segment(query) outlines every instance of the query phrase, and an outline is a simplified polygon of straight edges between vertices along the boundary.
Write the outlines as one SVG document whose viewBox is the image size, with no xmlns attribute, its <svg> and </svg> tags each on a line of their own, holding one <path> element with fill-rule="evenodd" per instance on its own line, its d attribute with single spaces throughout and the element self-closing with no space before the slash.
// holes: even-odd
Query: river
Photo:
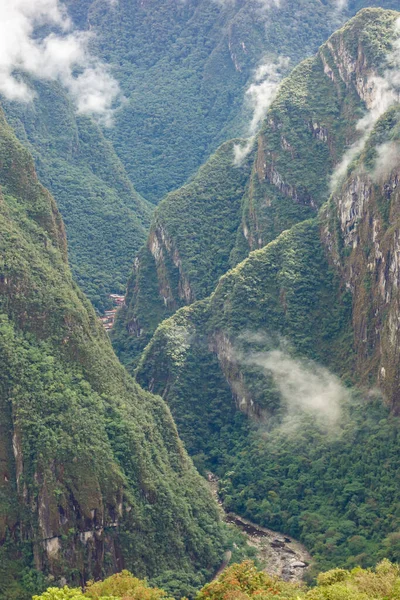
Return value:
<svg viewBox="0 0 400 600">
<path fill-rule="evenodd" d="M 208 472 L 207 477 L 210 488 L 220 507 L 224 520 L 238 528 L 246 536 L 248 544 L 256 548 L 259 561 L 264 566 L 263 570 L 271 575 L 279 577 L 286 581 L 301 581 L 311 561 L 311 557 L 304 546 L 292 538 L 285 535 L 260 526 L 236 514 L 226 512 L 218 494 L 218 478 L 213 474 Z M 228 551 L 224 557 L 224 561 L 216 576 L 220 574 L 229 562 L 231 555 Z"/>
</svg>

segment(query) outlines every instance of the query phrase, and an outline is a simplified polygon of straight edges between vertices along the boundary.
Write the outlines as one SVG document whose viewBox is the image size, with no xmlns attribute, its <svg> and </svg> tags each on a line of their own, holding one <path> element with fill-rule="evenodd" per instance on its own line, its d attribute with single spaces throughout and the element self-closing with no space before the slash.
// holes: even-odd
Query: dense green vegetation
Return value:
<svg viewBox="0 0 400 600">
<path fill-rule="evenodd" d="M 67 250 L 63 224 L 53 199 L 37 180 L 32 160 L 1 116 L 0 123 L 0 365 L 0 456 L 2 476 L 0 482 L 0 597 L 24 599 L 48 583 L 48 575 L 74 584 L 114 572 L 124 564 L 143 577 L 155 578 L 166 586 L 170 584 L 182 594 L 191 594 L 213 574 L 222 560 L 224 539 L 216 507 L 205 484 L 195 470 L 179 438 L 168 408 L 162 400 L 141 390 L 119 363 L 91 305 L 73 281 L 67 262 Z"/>
<path fill-rule="evenodd" d="M 243 109 L 244 92 L 252 78 L 254 69 L 266 59 L 271 62 L 282 56 L 290 57 L 292 67 L 305 57 L 312 55 L 337 26 L 362 7 L 384 4 L 367 0 L 352 2 L 349 11 L 335 12 L 333 3 L 316 0 L 289 0 L 264 12 L 257 1 L 218 2 L 214 0 L 158 1 L 122 0 L 110 6 L 108 0 L 79 2 L 68 0 L 67 4 L 76 22 L 84 29 L 90 21 L 91 30 L 97 32 L 98 38 L 94 43 L 95 50 L 112 68 L 128 101 L 117 114 L 115 127 L 107 133 L 137 190 L 150 200 L 157 201 L 170 191 L 182 185 L 224 140 L 246 133 L 247 113 Z M 397 0 L 385 0 L 385 8 L 397 8 Z"/>
<path fill-rule="evenodd" d="M 399 566 L 384 560 L 373 569 L 356 568 L 350 571 L 336 569 L 319 574 L 317 586 L 313 588 L 308 588 L 302 585 L 281 581 L 256 569 L 253 563 L 249 561 L 233 565 L 227 569 L 214 581 L 203 588 L 196 596 L 196 600 L 249 600 L 254 598 L 262 600 L 280 599 L 288 600 L 395 600 L 399 598 L 400 573 Z M 110 598 L 132 600 L 171 600 L 163 590 L 149 587 L 145 581 L 139 580 L 126 571 L 97 583 L 91 584 L 84 590 L 65 587 L 62 589 L 50 588 L 40 596 L 34 596 L 34 600 L 105 600 Z"/>
<path fill-rule="evenodd" d="M 382 406 L 382 398 L 369 399 L 360 397 L 344 407 L 343 420 L 339 428 L 328 431 L 317 427 L 309 419 L 299 420 L 295 427 L 290 422 L 280 428 L 255 430 L 236 461 L 231 461 L 231 469 L 220 484 L 227 510 L 233 510 L 259 523 L 287 533 L 302 540 L 313 556 L 316 571 L 337 566 L 351 568 L 357 566 L 370 567 L 381 557 L 386 556 L 396 561 L 400 560 L 399 547 L 400 516 L 397 493 L 400 475 L 397 458 L 400 448 L 400 423 L 398 418 L 390 417 L 388 410 Z"/>
<path fill-rule="evenodd" d="M 177 427 L 198 470 L 216 472 L 226 508 L 303 541 L 316 559 L 309 578 L 322 568 L 370 566 L 383 557 L 400 560 L 400 514 L 397 500 L 399 420 L 386 409 L 379 394 L 355 390 L 363 357 L 359 350 L 365 339 L 386 343 L 376 334 L 387 313 L 375 301 L 370 264 L 354 245 L 346 248 L 336 211 L 346 212 L 335 197 L 316 215 L 328 196 L 328 178 L 346 146 L 357 137 L 355 125 L 363 109 L 352 78 L 339 80 L 335 49 L 361 60 L 361 67 L 381 68 L 390 43 L 395 12 L 365 11 L 325 44 L 316 58 L 302 63 L 284 83 L 257 140 L 257 146 L 242 167 L 232 165 L 232 142 L 225 143 L 184 187 L 168 195 L 156 211 L 147 246 L 140 251 L 115 333 L 115 343 L 146 392 L 132 379 L 117 360 L 93 310 L 69 272 L 64 226 L 54 200 L 37 179 L 32 159 L 0 116 L 0 463 L 0 600 L 27 600 L 31 594 L 44 592 L 37 600 L 141 598 L 196 597 L 197 591 L 216 571 L 232 538 L 221 527 L 216 506 L 180 440 Z M 198 153 L 190 154 L 193 118 L 203 99 L 197 80 L 216 74 L 226 39 L 220 32 L 227 23 L 230 43 L 226 64 L 247 82 L 250 67 L 239 69 L 233 44 L 244 50 L 240 27 L 269 29 L 276 50 L 287 47 L 295 56 L 314 44 L 313 32 L 328 9 L 323 3 L 300 3 L 296 14 L 291 3 L 271 12 L 271 24 L 255 18 L 248 2 L 231 3 L 223 9 L 206 1 L 175 4 L 173 28 L 164 26 L 172 8 L 167 2 L 157 14 L 152 3 L 70 3 L 77 21 L 105 29 L 97 47 L 119 76 L 129 99 L 117 116 L 117 129 L 108 133 L 131 176 L 136 167 L 130 126 L 135 125 L 135 77 L 141 72 L 144 86 L 171 79 L 162 103 L 170 120 L 169 100 L 179 93 L 181 118 L 187 122 L 187 145 L 176 142 L 185 161 L 168 177 L 147 186 L 154 198 L 193 169 L 204 152 L 227 133 L 220 128 L 238 115 L 223 112 L 198 139 Z M 35 83 L 39 95 L 34 105 L 6 107 L 21 140 L 33 150 L 40 174 L 60 199 L 66 218 L 75 274 L 100 309 L 105 307 L 107 292 L 120 290 L 133 252 L 142 241 L 150 209 L 133 188 L 113 147 L 90 119 L 76 116 L 57 85 Z M 374 572 L 336 570 L 320 577 L 316 588 L 309 590 L 274 581 L 248 564 L 233 567 L 198 594 L 197 599 L 269 597 L 367 600 L 370 586 L 375 597 L 395 598 L 399 588 L 397 568 L 383 561 Z M 364 229 L 384 227 L 393 238 L 396 193 L 371 184 Z M 378 145 L 397 138 L 397 116 L 392 109 L 377 125 L 361 158 L 353 164 L 349 176 L 374 169 Z M 126 572 L 83 589 L 53 588 L 45 592 L 52 578 L 78 586 L 126 567 L 163 589 L 155 589 Z M 167 156 L 176 161 L 164 131 L 159 137 L 146 121 L 154 145 L 148 144 L 156 169 Z M 186 52 L 185 97 L 166 66 L 171 59 L 171 38 L 178 71 Z M 297 38 L 297 18 L 312 6 L 316 9 Z M 362 276 L 362 293 L 351 296 L 354 285 L 347 272 Z M 391 269 L 392 246 L 377 248 Z M 150 32 L 157 30 L 152 51 L 145 53 Z M 225 91 L 237 81 L 221 76 L 219 82 Z M 370 374 L 376 376 L 378 362 L 371 351 Z M 154 152 L 155 142 L 165 138 L 165 152 Z M 240 559 L 248 552 L 235 542 L 235 555 Z M 160 104 L 143 101 L 140 106 L 154 111 Z M 367 317 L 375 327 L 362 327 Z"/>
<path fill-rule="evenodd" d="M 176 289 L 187 279 L 197 291 L 175 315 L 161 323 L 143 352 L 135 372 L 140 384 L 166 398 L 186 446 L 200 470 L 212 469 L 221 479 L 221 493 L 227 508 L 262 524 L 287 533 L 303 541 L 316 559 L 315 568 L 369 566 L 384 556 L 397 560 L 400 515 L 397 507 L 399 422 L 384 406 L 383 399 L 351 388 L 362 380 L 367 384 L 376 385 L 381 342 L 389 354 L 393 329 L 384 322 L 392 307 L 382 307 L 382 290 L 372 282 L 381 282 L 380 263 L 391 264 L 393 231 L 398 227 L 396 176 L 382 187 L 370 179 L 377 156 L 377 146 L 397 139 L 398 108 L 390 109 L 377 124 L 361 156 L 352 163 L 340 194 L 330 200 L 317 218 L 305 220 L 329 199 L 328 178 L 349 143 L 357 138 L 356 122 L 364 112 L 352 75 L 343 75 L 342 61 L 362 56 L 362 64 L 380 70 L 391 47 L 396 12 L 364 11 L 333 36 L 316 57 L 301 64 L 283 84 L 263 126 L 242 206 L 248 243 L 253 229 L 254 245 L 268 243 L 222 277 L 210 297 L 190 304 L 198 296 L 199 281 L 208 292 L 201 265 L 208 248 L 201 249 L 198 272 L 189 266 L 175 272 Z M 320 405 L 322 416 L 299 406 L 304 380 L 315 378 L 319 381 L 318 395 L 327 403 L 337 401 L 323 394 L 334 382 L 317 364 L 326 365 L 349 389 L 341 388 L 337 409 L 342 414 L 333 422 Z M 157 264 L 157 252 L 148 253 L 147 272 L 151 274 L 152 287 L 140 289 L 146 280 L 136 280 L 130 301 L 136 310 L 140 299 L 158 297 L 166 278 Z M 277 356 L 281 363 L 289 361 L 287 376 L 298 371 L 303 375 L 293 383 L 288 398 L 273 367 L 262 367 Z M 174 198 L 181 198 L 179 191 L 162 202 L 163 219 L 155 217 L 154 229 L 167 235 L 174 224 Z M 159 245 L 167 256 L 173 256 L 175 240 L 181 233 L 177 230 Z M 146 302 L 154 321 L 144 321 L 145 327 L 153 327 L 161 313 L 152 312 L 152 300 Z M 186 247 L 179 266 L 190 263 L 191 248 Z M 376 265 L 373 261 L 371 222 L 374 226 Z M 386 272 L 384 289 L 391 289 L 392 279 Z M 398 367 L 396 349 L 389 369 Z M 306 386 L 307 401 L 316 392 Z M 350 236 L 345 249 L 343 235 Z M 331 78 L 323 72 L 331 69 Z"/>
<path fill-rule="evenodd" d="M 357 60 L 360 45 L 366 55 L 378 55 L 370 64 L 379 65 L 384 63 L 384 52 L 389 50 L 396 13 L 382 10 L 364 11 L 331 37 L 314 58 L 304 61 L 284 80 L 270 108 L 254 148 L 241 167 L 233 165 L 232 143 L 226 143 L 209 159 L 189 184 L 167 196 L 160 204 L 154 215 L 146 248 L 139 253 L 128 286 L 126 308 L 120 312 L 114 334 L 114 346 L 121 360 L 130 368 L 136 364 L 140 353 L 148 342 L 157 325 L 179 307 L 207 297 L 225 272 L 246 257 L 251 249 L 260 248 L 297 223 L 313 217 L 329 196 L 329 178 L 349 143 L 360 135 L 355 126 L 363 113 L 364 104 L 351 77 L 346 84 L 338 75 L 335 52 L 344 48 Z M 327 66 L 336 74 L 335 82 L 325 73 Z M 379 39 L 379 53 L 375 48 Z"/>
<path fill-rule="evenodd" d="M 399 418 L 390 417 L 381 399 L 354 392 L 348 400 L 343 397 L 340 419 L 333 425 L 326 413 L 320 418 L 311 412 L 293 409 L 270 371 L 262 369 L 250 357 L 268 357 L 276 348 L 295 361 L 291 367 L 322 378 L 316 365 L 309 367 L 302 357 L 327 365 L 350 384 L 354 379 L 352 350 L 351 296 L 340 289 L 339 281 L 329 267 L 319 237 L 319 225 L 311 220 L 298 225 L 261 250 L 251 253 L 248 259 L 223 277 L 210 299 L 180 310 L 175 316 L 161 324 L 143 356 L 137 372 L 139 382 L 164 396 L 170 406 L 180 432 L 198 467 L 211 469 L 221 477 L 221 491 L 226 507 L 268 527 L 290 534 L 304 542 L 316 560 L 315 568 L 369 566 L 384 555 L 396 560 L 397 531 L 400 527 L 396 493 L 399 483 L 398 452 Z M 296 386 L 291 393 L 296 399 Z"/>
<path fill-rule="evenodd" d="M 143 355 L 137 371 L 138 381 L 166 398 L 190 453 L 203 453 L 219 462 L 219 439 L 226 427 L 237 429 L 240 437 L 244 418 L 237 410 L 228 383 L 238 378 L 239 365 L 228 356 L 233 345 L 244 354 L 254 345 L 247 341 L 247 334 L 262 333 L 269 337 L 257 350 L 268 350 L 277 346 L 277 336 L 286 336 L 297 353 L 326 364 L 351 378 L 352 364 L 351 299 L 348 294 L 339 292 L 338 283 L 328 265 L 318 235 L 318 224 L 313 220 L 298 225 L 261 250 L 251 253 L 248 259 L 224 276 L 211 298 L 180 310 L 171 318 L 160 325 Z M 263 410 L 275 413 L 279 404 L 279 394 L 268 389 L 261 377 L 256 404 Z M 253 386 L 252 394 L 257 391 L 257 373 L 241 364 L 243 386 Z M 236 437 L 231 431 L 222 436 L 231 447 Z M 227 365 L 220 368 L 227 354 Z M 206 423 L 208 432 L 204 435 Z"/>
<path fill-rule="evenodd" d="M 124 0 L 114 3 L 104 0 L 66 0 L 66 4 L 78 27 L 97 33 L 92 39 L 93 53 L 103 59 L 119 82 L 125 98 L 116 112 L 114 126 L 103 131 L 89 118 L 75 115 L 73 106 L 59 85 L 45 81 L 31 82 L 37 96 L 30 104 L 4 103 L 6 113 L 19 138 L 33 154 L 41 181 L 53 192 L 66 224 L 72 270 L 76 280 L 100 312 L 109 306 L 108 293 L 123 293 L 134 256 L 145 240 L 151 212 L 149 207 L 131 185 L 152 201 L 158 201 L 168 192 L 182 185 L 223 141 L 237 135 L 247 135 L 250 107 L 243 106 L 245 89 L 253 78 L 255 68 L 264 61 L 275 62 L 277 57 L 288 56 L 293 66 L 316 50 L 317 46 L 351 13 L 371 1 L 352 3 L 348 12 L 338 13 L 331 5 L 314 0 L 290 1 L 263 13 L 255 0 L 219 3 L 214 0 L 166 1 L 160 6 L 158 0 L 147 2 Z M 277 220 L 276 230 L 290 226 L 299 216 L 292 203 Z M 245 254 L 240 251 L 235 260 L 243 259 Z M 385 3 L 389 8 L 397 3 L 393 0 Z M 302 209 L 300 217 L 308 217 Z"/>
<path fill-rule="evenodd" d="M 135 191 L 111 145 L 104 137 L 99 127 L 88 117 L 76 115 L 73 105 L 58 84 L 45 82 L 34 82 L 37 96 L 32 103 L 26 104 L 4 102 L 6 114 L 18 137 L 29 149 L 34 157 L 40 179 L 53 193 L 66 225 L 71 265 L 75 279 L 89 297 L 97 309 L 102 310 L 108 305 L 108 294 L 124 292 L 133 257 L 144 241 L 151 211 L 148 205 Z"/>
<path fill-rule="evenodd" d="M 248 162 L 240 167 L 233 165 L 233 149 L 235 142 L 231 141 L 221 146 L 187 185 L 167 196 L 156 209 L 147 244 L 139 253 L 127 287 L 126 306 L 119 313 L 113 332 L 114 347 L 125 364 L 133 365 L 159 323 L 184 304 L 207 295 L 212 291 L 219 278 L 229 269 L 231 262 L 231 252 L 236 242 L 237 231 L 241 221 L 241 204 L 250 169 Z"/>
</svg>

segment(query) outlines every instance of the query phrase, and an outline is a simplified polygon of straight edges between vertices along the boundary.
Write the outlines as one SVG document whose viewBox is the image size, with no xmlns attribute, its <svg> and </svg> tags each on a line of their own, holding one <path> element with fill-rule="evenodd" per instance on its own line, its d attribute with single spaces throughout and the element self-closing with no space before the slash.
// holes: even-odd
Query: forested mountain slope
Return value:
<svg viewBox="0 0 400 600">
<path fill-rule="evenodd" d="M 135 260 L 132 275 L 128 283 L 125 304 L 118 313 L 118 318 L 113 330 L 113 340 L 123 362 L 129 364 L 136 359 L 147 343 L 158 324 L 184 304 L 188 304 L 211 293 L 216 282 L 231 266 L 230 254 L 236 240 L 238 224 L 241 218 L 241 202 L 250 172 L 250 160 L 238 168 L 233 163 L 233 151 L 235 142 L 225 142 L 187 185 L 167 196 L 156 209 L 146 246 L 139 253 Z"/>
<path fill-rule="evenodd" d="M 0 597 L 5 598 L 27 598 L 49 582 L 47 576 L 77 584 L 127 567 L 144 576 L 173 584 L 184 593 L 189 593 L 216 570 L 222 559 L 222 538 L 216 506 L 208 490 L 186 454 L 167 406 L 160 398 L 143 391 L 128 375 L 117 359 L 91 305 L 72 279 L 68 264 L 64 226 L 52 197 L 38 181 L 31 156 L 18 141 L 1 114 L 0 124 L 0 367 Z"/>
<path fill-rule="evenodd" d="M 338 110 L 338 121 L 318 120 L 318 112 L 306 111 L 311 100 L 299 93 L 308 87 L 295 87 L 290 95 L 295 103 L 302 97 L 299 128 L 288 129 L 289 109 L 278 122 L 275 110 L 290 85 L 313 63 L 308 60 L 286 81 L 261 134 L 255 166 L 262 164 L 260 180 L 267 185 L 274 164 L 288 178 L 293 190 L 300 172 L 295 165 L 303 165 L 304 195 L 281 192 L 277 196 L 273 184 L 270 204 L 260 208 L 272 217 L 263 224 L 262 235 L 268 236 L 276 200 L 284 195 L 295 204 L 305 199 L 322 208 L 315 217 L 295 224 L 223 276 L 211 296 L 179 310 L 173 317 L 161 323 L 136 368 L 138 382 L 167 399 L 182 437 L 199 467 L 214 470 L 221 478 L 221 491 L 228 509 L 301 539 L 313 554 L 317 567 L 371 565 L 377 557 L 396 555 L 400 519 L 398 504 L 400 434 L 398 388 L 398 300 L 399 178 L 400 174 L 398 80 L 398 13 L 379 10 L 365 10 L 335 35 L 322 48 L 315 62 L 324 66 L 325 80 L 316 68 L 316 82 L 324 81 L 323 91 L 335 89 L 352 116 L 368 115 L 344 135 Z M 327 133 L 321 137 L 319 170 L 324 180 L 313 179 L 314 142 L 295 145 L 312 122 Z M 334 191 L 329 200 L 328 176 L 341 156 L 333 151 L 358 138 L 335 173 Z M 276 156 L 265 151 L 269 121 L 280 134 L 282 150 Z M 284 158 L 286 151 L 293 156 L 293 170 Z M 364 105 L 365 112 L 353 110 Z"/>
<path fill-rule="evenodd" d="M 148 200 L 159 201 L 165 193 L 182 185 L 223 141 L 234 135 L 247 135 L 252 109 L 251 100 L 244 91 L 255 82 L 258 111 L 263 101 L 263 87 L 271 72 L 288 70 L 306 56 L 311 55 L 334 29 L 359 7 L 371 4 L 369 0 L 350 4 L 348 9 L 338 10 L 333 0 L 324 3 L 317 0 L 288 0 L 265 2 L 258 0 L 240 0 L 225 2 L 218 0 L 152 1 L 126 0 L 66 0 L 59 5 L 66 6 L 74 20 L 76 40 L 84 30 L 89 32 L 91 55 L 104 64 L 103 74 L 111 74 L 119 82 L 122 94 L 115 101 L 114 125 L 101 129 L 90 118 L 75 114 L 75 106 L 60 85 L 36 72 L 40 80 L 27 82 L 36 95 L 31 103 L 3 102 L 4 109 L 18 136 L 34 156 L 40 178 L 54 195 L 66 225 L 73 275 L 99 311 L 105 310 L 109 292 L 122 292 L 135 254 L 143 244 L 149 223 L 151 209 L 135 190 L 143 194 Z M 258 81 L 254 70 L 261 65 L 267 69 Z M 387 0 L 383 5 L 395 7 L 397 0 Z M 33 33 L 40 37 L 45 29 Z"/>
<path fill-rule="evenodd" d="M 366 108 L 368 84 L 385 67 L 386 55 L 390 47 L 390 31 L 396 13 L 370 9 L 361 13 L 323 45 L 316 56 L 301 63 L 282 84 L 276 99 L 271 106 L 254 148 L 247 159 L 239 166 L 234 163 L 233 143 L 222 146 L 200 171 L 191 183 L 166 197 L 155 212 L 146 247 L 136 259 L 128 287 L 127 306 L 120 313 L 115 332 L 115 346 L 123 360 L 128 364 L 135 359 L 157 324 L 178 307 L 206 297 L 229 265 L 233 266 L 248 255 L 249 251 L 263 246 L 296 223 L 316 215 L 320 207 L 329 197 L 329 179 L 347 149 L 360 135 L 357 125 Z"/>
<path fill-rule="evenodd" d="M 249 116 L 242 113 L 244 93 L 254 76 L 254 69 L 261 64 L 277 62 L 278 57 L 289 57 L 291 68 L 304 58 L 313 54 L 334 30 L 358 9 L 372 4 L 396 9 L 398 0 L 386 0 L 377 3 L 369 0 L 353 1 L 347 10 L 338 11 L 338 2 L 314 0 L 285 0 L 279 1 L 247 0 L 224 1 L 218 0 L 163 0 L 119 0 L 115 3 L 108 0 L 67 0 L 66 4 L 79 27 L 89 27 L 97 36 L 93 43 L 96 51 L 111 68 L 128 101 L 117 114 L 115 126 L 107 132 L 136 189 L 149 200 L 156 201 L 185 182 L 219 145 L 222 141 L 247 132 L 242 119 Z"/>
<path fill-rule="evenodd" d="M 31 81 L 37 96 L 30 103 L 4 102 L 5 112 L 18 137 L 31 150 L 40 179 L 51 191 L 55 197 L 66 226 L 72 272 L 75 279 L 99 310 L 107 306 L 107 295 L 113 292 L 123 293 L 132 262 L 132 257 L 143 244 L 150 221 L 151 209 L 134 189 L 110 142 L 106 140 L 99 126 L 88 116 L 76 114 L 75 106 L 58 82 Z"/>
</svg>

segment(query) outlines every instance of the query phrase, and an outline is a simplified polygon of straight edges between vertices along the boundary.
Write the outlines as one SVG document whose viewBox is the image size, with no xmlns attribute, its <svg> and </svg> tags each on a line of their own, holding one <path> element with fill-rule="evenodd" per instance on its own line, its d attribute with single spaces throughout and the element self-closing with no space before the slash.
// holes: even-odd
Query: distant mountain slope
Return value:
<svg viewBox="0 0 400 600">
<path fill-rule="evenodd" d="M 251 106 L 243 107 L 245 91 L 254 79 L 256 67 L 266 62 L 274 64 L 284 57 L 290 57 L 289 69 L 306 56 L 311 55 L 334 28 L 359 6 L 352 3 L 347 12 L 335 10 L 335 3 L 316 0 L 282 0 L 278 9 L 277 2 L 271 2 L 268 12 L 260 0 L 239 0 L 224 3 L 214 0 L 152 1 L 65 0 L 66 5 L 79 28 L 92 31 L 92 55 L 100 58 L 119 82 L 124 96 L 115 115 L 114 126 L 103 131 L 89 119 L 74 114 L 74 108 L 59 85 L 45 80 L 32 82 L 36 95 L 34 102 L 28 105 L 4 102 L 4 109 L 18 136 L 34 156 L 40 178 L 54 195 L 66 223 L 72 271 L 76 279 L 99 311 L 105 310 L 110 292 L 122 292 L 135 254 L 144 243 L 152 210 L 135 189 L 154 202 L 160 201 L 164 194 L 184 184 L 220 143 L 236 135 L 247 135 Z"/>
<path fill-rule="evenodd" d="M 385 64 L 385 54 L 391 45 L 388 31 L 395 14 L 381 10 L 366 9 L 335 34 L 321 48 L 316 56 L 301 63 L 282 84 L 269 110 L 252 152 L 241 167 L 235 166 L 232 145 L 226 144 L 202 167 L 192 183 L 166 197 L 155 214 L 146 247 L 135 261 L 132 277 L 128 285 L 127 307 L 121 311 L 115 331 L 115 346 L 125 363 L 133 362 L 158 323 L 179 306 L 206 297 L 230 262 L 231 267 L 248 255 L 249 251 L 263 246 L 296 223 L 314 216 L 329 196 L 329 179 L 348 147 L 359 135 L 357 124 L 366 109 L 368 77 L 373 78 Z M 244 189 L 243 196 L 231 192 L 239 175 L 246 179 L 237 190 Z M 222 264 L 220 256 L 229 257 Z M 345 71 L 354 68 L 354 75 Z M 217 159 L 224 155 L 224 164 Z M 202 194 L 197 191 L 201 182 Z M 379 49 L 374 42 L 379 38 Z"/>
<path fill-rule="evenodd" d="M 114 355 L 109 341 L 90 304 L 73 280 L 67 262 L 67 248 L 63 223 L 52 196 L 38 181 L 31 156 L 19 142 L 1 114 L 0 124 L 0 466 L 0 598 L 27 598 L 49 582 L 47 576 L 77 584 L 126 567 L 143 576 L 173 583 L 184 593 L 189 593 L 214 573 L 222 558 L 222 541 L 217 508 L 203 481 L 196 472 L 181 443 L 168 408 L 160 398 L 143 391 L 128 375 Z"/>
<path fill-rule="evenodd" d="M 111 67 L 128 101 L 118 113 L 115 127 L 107 132 L 136 189 L 148 199 L 157 202 L 168 192 L 182 185 L 224 140 L 246 133 L 242 119 L 249 120 L 249 115 L 242 112 L 245 91 L 253 77 L 255 68 L 265 62 L 273 62 L 280 56 L 289 56 L 292 67 L 315 52 L 320 44 L 350 15 L 360 8 L 375 4 L 369 0 L 350 2 L 349 10 L 340 12 L 334 0 L 288 0 L 264 2 L 260 0 L 238 0 L 226 2 L 217 0 L 163 0 L 120 0 L 113 4 L 107 0 L 67 0 L 68 8 L 81 28 L 88 27 L 98 35 L 94 43 L 95 50 Z M 385 0 L 385 8 L 397 8 L 397 0 Z"/>
<path fill-rule="evenodd" d="M 37 96 L 32 102 L 27 104 L 4 102 L 5 111 L 19 138 L 32 152 L 40 178 L 55 196 L 66 225 L 72 271 L 77 281 L 97 308 L 101 310 L 107 306 L 107 295 L 113 292 L 123 292 L 132 261 L 132 257 L 143 244 L 151 215 L 151 209 L 134 189 L 111 145 L 104 137 L 98 125 L 87 116 L 77 116 L 73 105 L 61 87 L 57 83 L 39 82 L 32 82 Z"/>
</svg>

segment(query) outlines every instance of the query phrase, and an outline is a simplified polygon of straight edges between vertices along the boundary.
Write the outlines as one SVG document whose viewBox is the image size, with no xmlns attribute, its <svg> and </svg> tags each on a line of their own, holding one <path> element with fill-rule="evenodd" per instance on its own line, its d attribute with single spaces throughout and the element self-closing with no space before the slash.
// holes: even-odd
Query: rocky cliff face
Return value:
<svg viewBox="0 0 400 600">
<path fill-rule="evenodd" d="M 220 561 L 221 540 L 217 512 L 210 494 L 195 471 L 180 441 L 168 409 L 161 399 L 144 392 L 127 374 L 114 355 L 110 343 L 90 305 L 72 279 L 67 262 L 64 227 L 53 199 L 37 180 L 31 156 L 17 141 L 2 116 L 0 126 L 0 390 L 0 532 L 1 594 L 7 595 L 11 588 L 18 590 L 19 598 L 30 596 L 20 576 L 36 579 L 35 570 L 62 582 L 61 577 L 78 584 L 125 567 L 149 577 L 162 577 L 168 571 L 182 571 L 189 580 L 199 568 L 212 573 Z"/>
<path fill-rule="evenodd" d="M 321 48 L 315 58 L 301 64 L 281 86 L 277 99 L 272 105 L 257 143 L 257 150 L 251 177 L 251 183 L 245 196 L 242 225 L 244 236 L 251 250 L 261 247 L 278 236 L 281 231 L 308 216 L 313 216 L 329 196 L 329 177 L 345 150 L 359 135 L 356 128 L 362 110 L 376 109 L 376 94 L 381 81 L 379 77 L 380 69 L 385 67 L 386 56 L 390 51 L 390 37 L 384 34 L 394 25 L 395 13 L 372 10 L 364 11 L 335 34 Z M 383 42 L 378 49 L 373 46 L 375 27 L 380 30 Z"/>
<path fill-rule="evenodd" d="M 342 285 L 351 291 L 353 302 L 354 341 L 357 359 L 357 366 L 362 382 L 371 385 L 378 385 L 384 392 L 388 402 L 398 412 L 400 404 L 398 375 L 399 371 L 398 338 L 399 308 L 399 196 L 400 158 L 397 134 L 399 113 L 398 108 L 393 107 L 378 122 L 362 155 L 354 165 L 340 189 L 331 200 L 323 214 L 322 238 L 331 261 L 340 274 Z"/>
</svg>

